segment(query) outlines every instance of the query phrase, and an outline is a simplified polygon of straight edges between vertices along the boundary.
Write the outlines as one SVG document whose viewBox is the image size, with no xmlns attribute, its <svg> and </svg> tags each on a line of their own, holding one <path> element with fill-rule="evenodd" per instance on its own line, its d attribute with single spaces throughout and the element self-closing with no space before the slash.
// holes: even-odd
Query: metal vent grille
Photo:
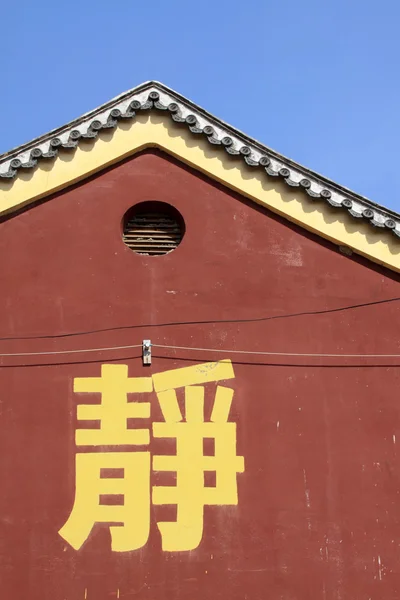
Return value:
<svg viewBox="0 0 400 600">
<path fill-rule="evenodd" d="M 125 223 L 123 234 L 123 240 L 126 245 L 135 252 L 142 255 L 152 255 L 150 256 L 164 255 L 174 250 L 181 242 L 183 235 L 183 231 L 179 222 L 172 216 L 157 212 L 136 214 Z"/>
</svg>

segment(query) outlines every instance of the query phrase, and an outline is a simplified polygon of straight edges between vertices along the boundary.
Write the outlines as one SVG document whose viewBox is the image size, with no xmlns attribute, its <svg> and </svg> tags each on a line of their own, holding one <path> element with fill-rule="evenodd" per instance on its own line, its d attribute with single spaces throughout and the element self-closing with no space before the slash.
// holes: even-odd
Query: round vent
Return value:
<svg viewBox="0 0 400 600">
<path fill-rule="evenodd" d="M 123 241 L 130 249 L 137 253 L 142 255 L 155 256 L 168 254 L 176 248 L 182 240 L 184 233 L 184 224 L 183 219 L 179 212 L 173 207 L 165 203 L 159 202 L 144 202 L 131 208 L 126 214 L 124 218 L 123 229 Z"/>
</svg>

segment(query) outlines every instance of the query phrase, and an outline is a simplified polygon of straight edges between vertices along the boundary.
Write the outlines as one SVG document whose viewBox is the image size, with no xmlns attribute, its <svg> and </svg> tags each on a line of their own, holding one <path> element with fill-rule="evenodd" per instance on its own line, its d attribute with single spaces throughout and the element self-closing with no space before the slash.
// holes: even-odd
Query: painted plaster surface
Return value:
<svg viewBox="0 0 400 600">
<path fill-rule="evenodd" d="M 0 337 L 0 341 L 2 353 L 59 351 L 141 344 L 144 338 L 153 341 L 152 365 L 144 368 L 140 348 L 82 354 L 2 358 L 0 373 L 0 576 L 2 595 L 10 600 L 108 600 L 112 598 L 155 600 L 226 600 L 394 599 L 400 596 L 400 481 L 398 475 L 399 406 L 399 360 L 235 355 L 228 350 L 352 354 L 399 354 L 400 283 L 398 275 L 358 256 L 345 257 L 334 246 L 157 151 L 149 150 L 2 222 L 0 235 L 1 281 Z M 185 220 L 186 234 L 176 251 L 161 257 L 136 256 L 121 240 L 122 215 L 135 203 L 158 199 L 176 206 Z M 224 353 L 160 349 L 157 344 L 221 349 Z"/>
</svg>

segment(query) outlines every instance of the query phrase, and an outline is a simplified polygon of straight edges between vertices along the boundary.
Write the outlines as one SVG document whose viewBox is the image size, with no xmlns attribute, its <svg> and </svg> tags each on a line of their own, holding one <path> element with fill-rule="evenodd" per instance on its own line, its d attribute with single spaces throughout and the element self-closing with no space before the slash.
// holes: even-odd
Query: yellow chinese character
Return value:
<svg viewBox="0 0 400 600">
<path fill-rule="evenodd" d="M 185 384 L 185 422 L 182 416 L 174 388 L 158 392 L 158 397 L 165 421 L 165 423 L 153 423 L 153 436 L 159 438 L 176 438 L 176 456 L 153 456 L 153 467 L 155 471 L 163 471 L 176 472 L 176 486 L 154 486 L 153 491 L 153 503 L 157 505 L 172 504 L 177 505 L 177 522 L 158 522 L 162 538 L 162 549 L 168 551 L 185 551 L 195 549 L 202 539 L 204 505 L 237 505 L 238 501 L 236 474 L 244 471 L 244 458 L 236 455 L 236 424 L 228 420 L 234 390 L 218 385 L 210 422 L 204 421 L 204 386 L 187 386 L 191 379 L 196 383 L 226 379 L 234 376 L 230 361 L 219 362 L 172 371 L 154 377 L 155 390 Z M 204 456 L 203 440 L 211 437 L 214 441 L 214 456 Z M 215 472 L 215 487 L 205 487 L 204 477 L 206 472 Z"/>
<path fill-rule="evenodd" d="M 204 388 L 201 384 L 234 378 L 231 361 L 226 360 L 159 373 L 150 378 L 129 378 L 127 365 L 102 365 L 101 378 L 75 378 L 74 392 L 101 393 L 101 404 L 78 405 L 77 420 L 100 420 L 100 429 L 80 429 L 76 431 L 76 446 L 102 446 L 101 452 L 79 452 L 76 456 L 76 484 L 74 505 L 71 514 L 59 533 L 77 551 L 87 539 L 96 523 L 106 523 L 110 526 L 112 551 L 134 551 L 147 543 L 150 525 L 150 451 L 128 452 L 104 451 L 104 446 L 149 444 L 149 429 L 128 429 L 127 418 L 150 418 L 150 402 L 128 402 L 128 393 L 152 392 L 153 384 L 166 422 L 153 423 L 154 438 L 176 438 L 176 456 L 153 456 L 153 470 L 176 472 L 177 482 L 175 487 L 154 486 L 153 501 L 156 505 L 177 504 L 177 522 L 159 522 L 158 526 L 161 532 L 163 550 L 180 551 L 195 549 L 202 540 L 204 505 L 236 505 L 238 501 L 236 474 L 244 471 L 244 458 L 236 455 L 236 424 L 228 420 L 234 390 L 218 385 L 210 421 L 204 421 Z M 181 413 L 176 394 L 176 388 L 185 388 L 185 421 Z M 214 440 L 214 455 L 204 456 L 203 441 L 208 438 Z M 204 484 L 207 471 L 215 474 L 215 487 L 209 487 Z"/>
<path fill-rule="evenodd" d="M 111 528 L 112 550 L 117 551 L 126 551 L 140 548 L 147 542 L 150 522 L 150 452 L 92 452 L 76 454 L 76 486 L 74 506 L 69 518 L 59 533 L 74 549 L 79 549 L 88 537 L 95 523 L 117 523 Z M 80 429 L 76 431 L 76 446 L 144 445 L 149 443 L 149 429 L 127 429 L 127 418 L 150 418 L 150 402 L 128 402 L 128 393 L 152 392 L 152 378 L 128 378 L 128 367 L 124 365 L 102 365 L 101 378 L 74 378 L 74 392 L 101 393 L 101 404 L 79 405 L 77 411 L 77 420 L 100 420 L 100 429 Z M 113 505 L 102 504 L 101 497 L 107 495 L 122 497 L 123 504 Z M 113 477 L 110 469 L 119 471 L 119 477 Z"/>
</svg>

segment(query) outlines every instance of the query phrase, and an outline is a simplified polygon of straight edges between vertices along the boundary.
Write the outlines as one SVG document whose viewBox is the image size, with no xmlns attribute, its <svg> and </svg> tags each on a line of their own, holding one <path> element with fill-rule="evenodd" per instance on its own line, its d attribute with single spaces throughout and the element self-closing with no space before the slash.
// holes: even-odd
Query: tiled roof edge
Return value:
<svg viewBox="0 0 400 600">
<path fill-rule="evenodd" d="M 0 156 L 0 180 L 12 180 L 17 177 L 19 172 L 35 168 L 39 161 L 52 160 L 56 159 L 60 151 L 71 151 L 86 140 L 95 140 L 101 130 L 115 129 L 120 121 L 135 119 L 136 113 L 153 110 L 166 115 L 176 123 L 188 128 L 193 134 L 202 137 L 231 156 L 243 161 L 252 168 L 264 170 L 268 176 L 284 180 L 288 186 L 303 188 L 312 200 L 327 202 L 332 207 L 347 211 L 352 217 L 366 221 L 373 226 L 387 229 L 400 238 L 400 215 L 373 202 L 311 171 L 254 140 L 223 122 L 172 90 L 157 82 L 147 82 L 119 96 L 68 124 Z"/>
</svg>

